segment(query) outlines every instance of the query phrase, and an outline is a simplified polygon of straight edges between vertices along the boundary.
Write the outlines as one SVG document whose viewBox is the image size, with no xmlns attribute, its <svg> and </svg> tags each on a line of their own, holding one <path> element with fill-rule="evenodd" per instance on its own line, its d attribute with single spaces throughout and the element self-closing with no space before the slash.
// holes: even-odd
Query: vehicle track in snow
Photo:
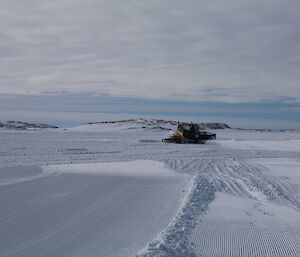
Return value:
<svg viewBox="0 0 300 257">
<path fill-rule="evenodd" d="M 204 158 L 185 160 L 187 159 L 177 160 L 170 160 L 166 162 L 168 166 L 180 172 L 201 176 L 209 180 L 212 185 L 214 185 L 216 191 L 230 193 L 234 195 L 252 198 L 256 199 L 258 193 L 262 193 L 264 195 L 270 200 L 278 202 L 278 203 L 287 204 L 299 210 L 300 210 L 300 200 L 298 196 L 300 189 L 300 185 L 287 180 L 283 177 L 275 176 L 265 172 L 263 167 L 259 167 L 256 165 L 250 164 L 246 159 L 235 159 L 231 157 L 221 157 L 217 158 Z"/>
</svg>

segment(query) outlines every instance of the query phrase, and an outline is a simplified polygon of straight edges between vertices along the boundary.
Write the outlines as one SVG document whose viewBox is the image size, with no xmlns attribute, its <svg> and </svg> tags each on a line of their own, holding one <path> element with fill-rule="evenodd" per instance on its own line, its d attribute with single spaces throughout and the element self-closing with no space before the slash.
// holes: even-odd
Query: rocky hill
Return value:
<svg viewBox="0 0 300 257">
<path fill-rule="evenodd" d="M 18 130 L 29 130 L 46 129 L 54 129 L 59 127 L 51 125 L 45 124 L 36 124 L 24 122 L 18 121 L 9 121 L 2 123 L 1 121 L 0 124 L 0 129 Z"/>
<path fill-rule="evenodd" d="M 157 119 L 146 119 L 141 118 L 137 119 L 118 120 L 112 121 L 106 121 L 92 122 L 88 124 L 98 124 L 103 126 L 108 125 L 113 125 L 116 127 L 122 127 L 130 129 L 134 129 L 161 130 L 173 130 L 177 126 L 180 121 L 169 120 Z M 206 129 L 229 129 L 230 127 L 228 124 L 224 123 L 219 123 L 215 122 L 213 123 L 197 123 L 199 124 L 201 129 L 205 130 Z"/>
</svg>

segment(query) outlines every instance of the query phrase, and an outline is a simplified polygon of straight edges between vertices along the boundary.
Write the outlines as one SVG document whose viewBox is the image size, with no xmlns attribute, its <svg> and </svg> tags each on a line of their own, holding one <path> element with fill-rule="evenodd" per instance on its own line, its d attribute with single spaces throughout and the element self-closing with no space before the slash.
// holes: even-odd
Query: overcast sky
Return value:
<svg viewBox="0 0 300 257">
<path fill-rule="evenodd" d="M 194 0 L 148 0 L 0 0 L 0 94 L 30 95 L 85 94 L 112 97 L 129 97 L 144 99 L 156 99 L 192 101 L 208 101 L 224 103 L 300 103 L 300 0 L 218 0 L 214 1 Z"/>
</svg>

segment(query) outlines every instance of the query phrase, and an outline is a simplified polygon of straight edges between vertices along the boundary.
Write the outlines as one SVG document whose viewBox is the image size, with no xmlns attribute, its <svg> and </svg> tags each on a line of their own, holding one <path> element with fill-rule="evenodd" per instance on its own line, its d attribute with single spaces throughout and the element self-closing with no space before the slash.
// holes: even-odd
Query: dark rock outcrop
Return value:
<svg viewBox="0 0 300 257">
<path fill-rule="evenodd" d="M 45 124 L 37 124 L 24 122 L 18 121 L 8 121 L 5 123 L 0 122 L 0 128 L 2 128 L 12 130 L 20 130 L 37 129 L 54 129 L 59 127 L 51 125 Z"/>
</svg>

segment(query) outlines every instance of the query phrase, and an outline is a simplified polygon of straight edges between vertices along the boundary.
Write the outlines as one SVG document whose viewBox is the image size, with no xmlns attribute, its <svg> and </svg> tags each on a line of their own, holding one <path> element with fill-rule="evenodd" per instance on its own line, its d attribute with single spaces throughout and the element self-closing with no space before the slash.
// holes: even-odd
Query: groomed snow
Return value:
<svg viewBox="0 0 300 257">
<path fill-rule="evenodd" d="M 195 247 L 196 256 L 222 257 L 243 256 L 263 257 L 267 256 L 274 257 L 280 257 L 284 256 L 295 257 L 299 256 L 300 248 L 300 213 L 294 209 L 264 201 L 235 196 L 231 194 L 223 193 L 217 193 L 216 198 L 210 205 L 207 215 L 202 218 L 197 227 L 192 234 L 191 239 Z"/>
<path fill-rule="evenodd" d="M 155 161 L 144 161 L 140 160 L 130 162 L 60 165 L 41 167 L 14 168 L 9 181 L 6 185 L 8 169 L 0 169 L 0 180 L 2 184 L 0 188 L 0 257 L 13 256 L 104 256 L 132 256 L 165 229 L 177 212 L 183 200 L 183 191 L 188 185 L 190 176 L 180 174 L 165 168 L 163 164 Z"/>
<path fill-rule="evenodd" d="M 273 140 L 275 141 L 260 139 L 262 140 L 229 140 L 219 141 L 222 146 L 228 148 L 240 149 L 247 150 L 252 150 L 259 151 L 257 150 L 280 151 L 288 151 L 292 152 L 294 151 L 298 152 L 299 150 L 300 140 Z"/>
<path fill-rule="evenodd" d="M 92 163 L 86 163 L 63 165 L 54 165 L 44 166 L 43 169 L 46 173 L 66 173 L 70 174 L 74 173 L 83 174 L 99 175 L 118 176 L 123 176 L 130 177 L 128 176 L 147 177 L 162 177 L 178 175 L 173 173 L 175 172 L 170 169 L 167 169 L 163 163 L 155 161 L 149 160 L 134 160 L 136 161 L 124 162 L 114 162 Z"/>
<path fill-rule="evenodd" d="M 252 164 L 260 165 L 263 170 L 268 174 L 268 172 L 271 176 L 275 176 L 279 179 L 283 179 L 289 181 L 290 183 L 294 183 L 299 185 L 300 187 L 300 164 L 299 160 L 297 160 L 290 158 L 261 158 L 259 159 L 253 159 L 249 160 Z"/>
</svg>

